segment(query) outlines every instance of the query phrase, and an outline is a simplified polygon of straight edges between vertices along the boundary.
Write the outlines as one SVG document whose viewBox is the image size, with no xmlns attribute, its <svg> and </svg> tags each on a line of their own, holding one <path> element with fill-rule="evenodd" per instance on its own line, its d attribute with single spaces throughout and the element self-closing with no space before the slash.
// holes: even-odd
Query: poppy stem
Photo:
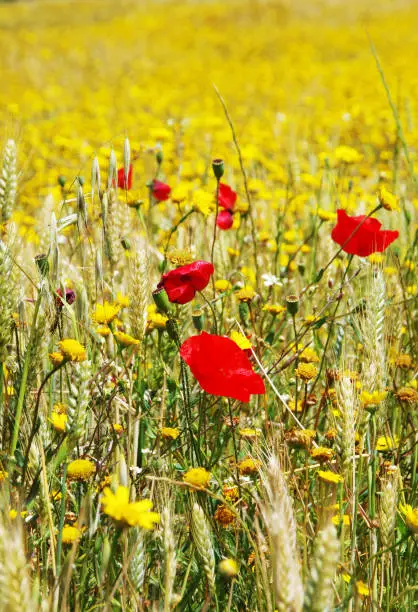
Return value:
<svg viewBox="0 0 418 612">
<path fill-rule="evenodd" d="M 231 401 L 228 397 L 228 405 L 230 424 L 232 438 L 234 453 L 236 476 L 239 498 L 242 499 L 240 481 L 239 477 L 238 460 L 238 453 L 236 441 L 235 430 L 231 406 Z"/>
<path fill-rule="evenodd" d="M 212 314 L 213 320 L 213 325 L 215 333 L 216 334 L 218 334 L 217 320 L 216 316 L 216 312 L 213 305 L 206 297 L 203 292 L 199 292 L 203 299 L 210 309 Z M 213 279 L 213 274 L 212 276 L 212 281 Z"/>
<path fill-rule="evenodd" d="M 214 222 L 213 237 L 211 251 L 211 260 L 212 266 L 214 263 L 214 251 L 216 239 L 217 227 L 217 220 L 219 209 L 219 196 L 220 182 L 220 178 L 216 178 L 217 183 L 216 186 L 216 206 Z M 214 298 L 216 294 L 215 289 L 215 284 L 214 275 L 212 275 L 212 283 Z"/>
</svg>

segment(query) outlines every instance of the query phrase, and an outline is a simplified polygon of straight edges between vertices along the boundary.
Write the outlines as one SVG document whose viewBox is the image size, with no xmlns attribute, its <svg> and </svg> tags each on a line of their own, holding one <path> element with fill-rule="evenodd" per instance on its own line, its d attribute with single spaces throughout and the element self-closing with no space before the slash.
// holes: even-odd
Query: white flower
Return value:
<svg viewBox="0 0 418 612">
<path fill-rule="evenodd" d="M 282 284 L 281 280 L 276 276 L 272 274 L 268 273 L 262 274 L 262 278 L 266 287 L 270 287 L 275 285 L 277 286 L 281 286 Z"/>
</svg>

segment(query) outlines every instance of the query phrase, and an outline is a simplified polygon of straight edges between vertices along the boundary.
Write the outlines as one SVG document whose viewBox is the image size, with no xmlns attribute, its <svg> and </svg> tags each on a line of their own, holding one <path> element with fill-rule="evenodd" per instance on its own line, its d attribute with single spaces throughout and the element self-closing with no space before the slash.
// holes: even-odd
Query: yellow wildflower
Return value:
<svg viewBox="0 0 418 612">
<path fill-rule="evenodd" d="M 368 586 L 362 581 L 356 581 L 356 586 L 357 592 L 360 597 L 368 597 L 370 594 L 370 590 Z"/>
<path fill-rule="evenodd" d="M 358 163 L 362 161 L 363 157 L 358 151 L 351 147 L 343 145 L 336 147 L 335 153 L 335 157 L 337 162 L 341 162 L 347 164 L 351 164 Z"/>
<path fill-rule="evenodd" d="M 103 337 L 107 337 L 110 335 L 111 331 L 110 327 L 106 325 L 104 325 L 97 327 L 96 330 L 95 330 L 97 334 Z"/>
<path fill-rule="evenodd" d="M 212 474 L 202 467 L 196 468 L 190 468 L 183 476 L 183 481 L 196 487 L 201 488 L 208 488 Z"/>
<path fill-rule="evenodd" d="M 239 251 L 230 247 L 228 247 L 227 250 L 228 254 L 232 257 L 238 257 L 239 255 Z"/>
<path fill-rule="evenodd" d="M 259 429 L 244 428 L 239 430 L 239 433 L 241 437 L 251 440 L 253 440 L 261 436 L 261 430 Z"/>
<path fill-rule="evenodd" d="M 300 353 L 299 357 L 299 361 L 307 363 L 317 363 L 319 362 L 319 358 L 317 354 L 312 348 L 308 347 L 307 347 Z"/>
<path fill-rule="evenodd" d="M 0 469 L 0 483 L 5 480 L 8 476 L 8 472 L 4 470 Z"/>
<path fill-rule="evenodd" d="M 412 533 L 417 534 L 418 532 L 418 508 L 413 508 L 411 505 L 407 504 L 405 505 L 400 505 L 399 509 L 405 520 L 405 524 Z"/>
<path fill-rule="evenodd" d="M 263 307 L 263 311 L 266 311 L 274 315 L 276 315 L 281 314 L 287 310 L 285 306 L 278 304 L 267 304 Z"/>
<path fill-rule="evenodd" d="M 230 558 L 225 558 L 220 561 L 218 565 L 218 569 L 221 574 L 228 577 L 234 577 L 238 575 L 239 570 L 238 565 L 236 561 Z"/>
<path fill-rule="evenodd" d="M 161 434 L 164 439 L 169 439 L 176 440 L 180 435 L 180 430 L 177 428 L 166 427 L 162 427 L 160 431 L 161 431 Z"/>
<path fill-rule="evenodd" d="M 222 489 L 222 493 L 226 500 L 231 501 L 237 501 L 239 497 L 239 491 L 238 486 L 225 484 Z"/>
<path fill-rule="evenodd" d="M 19 512 L 14 509 L 10 509 L 9 512 L 9 517 L 11 520 L 15 520 L 17 517 L 18 516 L 23 519 L 28 515 L 28 512 L 26 511 L 21 511 Z"/>
<path fill-rule="evenodd" d="M 53 428 L 57 431 L 61 432 L 65 432 L 66 428 L 66 425 L 68 421 L 68 416 L 64 413 L 59 413 L 55 411 L 54 410 L 51 414 L 51 418 L 49 419 L 52 424 Z"/>
<path fill-rule="evenodd" d="M 83 459 L 79 459 L 73 461 L 68 464 L 67 471 L 67 477 L 71 480 L 87 481 L 95 472 L 96 470 L 95 464 L 89 460 Z"/>
<path fill-rule="evenodd" d="M 102 324 L 108 324 L 112 322 L 117 316 L 119 312 L 120 308 L 120 304 L 113 305 L 106 301 L 103 305 L 101 304 L 97 304 L 95 310 L 92 314 L 92 319 L 95 323 Z"/>
<path fill-rule="evenodd" d="M 124 296 L 121 292 L 118 292 L 116 297 L 116 301 L 118 305 L 122 308 L 128 307 L 129 305 L 129 298 L 128 296 Z"/>
<path fill-rule="evenodd" d="M 115 333 L 114 331 L 114 336 L 118 342 L 120 344 L 124 347 L 140 345 L 140 341 L 134 338 L 128 334 L 120 331 L 116 331 Z"/>
<path fill-rule="evenodd" d="M 81 530 L 78 529 L 78 528 L 71 525 L 65 525 L 63 526 L 62 535 L 62 543 L 65 544 L 71 544 L 79 540 L 82 534 Z"/>
<path fill-rule="evenodd" d="M 323 221 L 335 221 L 337 217 L 337 216 L 336 212 L 328 211 L 322 208 L 318 208 L 317 212 L 317 216 Z"/>
<path fill-rule="evenodd" d="M 337 526 L 341 524 L 341 523 L 345 526 L 349 526 L 351 521 L 350 516 L 345 514 L 341 516 L 339 515 L 333 515 L 332 520 L 333 524 Z"/>
<path fill-rule="evenodd" d="M 318 370 L 315 366 L 310 363 L 300 363 L 298 367 L 296 368 L 295 372 L 296 376 L 300 377 L 304 382 L 308 382 L 317 376 Z"/>
<path fill-rule="evenodd" d="M 192 263 L 195 259 L 193 255 L 189 250 L 185 249 L 175 249 L 168 254 L 168 259 L 174 266 L 178 267 L 186 265 Z"/>
<path fill-rule="evenodd" d="M 340 475 L 328 470 L 327 471 L 319 470 L 318 473 L 318 477 L 325 482 L 332 484 L 338 484 L 344 482 L 344 478 Z"/>
<path fill-rule="evenodd" d="M 241 302 L 249 302 L 254 298 L 256 294 L 252 286 L 246 285 L 235 293 L 236 298 Z"/>
<path fill-rule="evenodd" d="M 412 359 L 410 355 L 406 354 L 399 354 L 397 357 L 395 362 L 397 366 L 401 368 L 408 369 L 412 367 Z"/>
<path fill-rule="evenodd" d="M 396 436 L 393 438 L 385 436 L 379 436 L 376 442 L 376 450 L 382 452 L 388 451 L 392 450 L 396 448 L 399 442 L 399 438 Z"/>
<path fill-rule="evenodd" d="M 382 402 L 383 402 L 387 395 L 387 392 L 383 391 L 374 391 L 370 393 L 366 391 L 362 391 L 360 395 L 360 400 L 364 408 L 368 408 L 370 406 L 376 406 Z"/>
<path fill-rule="evenodd" d="M 414 389 L 410 387 L 402 387 L 396 392 L 396 396 L 402 401 L 413 403 L 418 401 L 418 392 Z"/>
<path fill-rule="evenodd" d="M 261 465 L 261 462 L 251 457 L 247 457 L 238 464 L 238 468 L 241 474 L 246 475 L 257 473 Z"/>
<path fill-rule="evenodd" d="M 378 196 L 380 204 L 388 211 L 396 211 L 400 210 L 398 198 L 390 192 L 383 186 L 378 190 Z"/>
<path fill-rule="evenodd" d="M 250 341 L 241 333 L 237 331 L 233 330 L 230 335 L 231 340 L 233 340 L 238 346 L 241 350 L 251 349 L 252 345 Z"/>
<path fill-rule="evenodd" d="M 325 447 L 316 447 L 310 450 L 310 454 L 312 458 L 321 462 L 325 462 L 330 460 L 333 458 L 334 452 L 331 448 Z"/>
<path fill-rule="evenodd" d="M 49 357 L 54 367 L 56 367 L 61 364 L 64 360 L 64 356 L 62 353 L 58 352 L 54 352 L 49 354 Z"/>
<path fill-rule="evenodd" d="M 147 499 L 136 502 L 129 502 L 129 489 L 123 486 L 119 486 L 114 494 L 108 486 L 103 491 L 103 496 L 101 501 L 103 512 L 119 523 L 128 526 L 137 526 L 147 530 L 152 530 L 155 523 L 160 523 L 160 517 L 159 513 L 151 512 L 153 505 L 152 501 Z"/>
<path fill-rule="evenodd" d="M 216 291 L 220 292 L 224 292 L 230 290 L 232 287 L 232 285 L 228 280 L 224 279 L 218 279 L 215 283 L 215 287 Z"/>
<path fill-rule="evenodd" d="M 218 506 L 218 507 L 214 515 L 215 520 L 224 527 L 228 526 L 235 522 L 236 517 L 233 511 L 227 506 L 222 504 Z"/>
<path fill-rule="evenodd" d="M 64 339 L 59 342 L 59 347 L 62 354 L 65 360 L 70 361 L 77 362 L 81 362 L 86 360 L 87 356 L 85 348 L 76 340 L 70 339 Z"/>
</svg>

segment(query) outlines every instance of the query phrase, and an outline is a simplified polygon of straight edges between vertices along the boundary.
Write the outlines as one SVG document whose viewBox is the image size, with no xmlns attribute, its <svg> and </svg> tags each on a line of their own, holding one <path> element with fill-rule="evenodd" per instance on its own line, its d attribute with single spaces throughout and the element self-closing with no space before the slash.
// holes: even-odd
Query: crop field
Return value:
<svg viewBox="0 0 418 612">
<path fill-rule="evenodd" d="M 418 4 L 412 1 L 248 0 L 40 1 L 0 3 L 0 610 L 5 612 L 152 611 L 326 612 L 411 611 L 418 609 L 418 380 L 417 376 L 418 128 Z"/>
</svg>

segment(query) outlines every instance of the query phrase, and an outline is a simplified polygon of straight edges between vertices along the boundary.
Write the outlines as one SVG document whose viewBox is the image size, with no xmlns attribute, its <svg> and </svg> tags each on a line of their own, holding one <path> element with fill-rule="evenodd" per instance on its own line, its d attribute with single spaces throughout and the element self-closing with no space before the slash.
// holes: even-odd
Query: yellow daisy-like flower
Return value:
<svg viewBox="0 0 418 612">
<path fill-rule="evenodd" d="M 86 481 L 95 473 L 96 469 L 95 465 L 92 461 L 84 459 L 77 459 L 68 464 L 67 471 L 67 477 L 71 480 Z"/>
<path fill-rule="evenodd" d="M 268 304 L 263 307 L 263 311 L 265 311 L 270 313 L 276 316 L 283 313 L 287 310 L 285 306 L 278 304 Z"/>
<path fill-rule="evenodd" d="M 325 482 L 332 484 L 338 484 L 344 482 L 344 478 L 340 475 L 328 470 L 327 471 L 319 470 L 317 474 L 319 478 Z"/>
<path fill-rule="evenodd" d="M 168 317 L 157 312 L 155 304 L 153 304 L 147 307 L 148 312 L 147 319 L 147 330 L 160 329 L 165 329 L 167 321 L 168 321 Z"/>
<path fill-rule="evenodd" d="M 410 403 L 413 403 L 418 401 L 418 392 L 414 389 L 411 387 L 402 387 L 396 392 L 396 396 L 402 401 Z"/>
<path fill-rule="evenodd" d="M 244 475 L 254 474 L 257 473 L 261 465 L 261 462 L 251 457 L 247 457 L 238 464 L 238 468 L 241 474 Z"/>
<path fill-rule="evenodd" d="M 315 212 L 321 220 L 322 221 L 336 221 L 337 217 L 337 213 L 333 212 L 329 210 L 325 210 L 325 208 L 317 208 L 319 209 Z"/>
<path fill-rule="evenodd" d="M 224 279 L 218 279 L 215 283 L 215 287 L 216 291 L 220 292 L 224 292 L 230 290 L 232 287 L 232 285 L 228 280 Z"/>
<path fill-rule="evenodd" d="M 244 438 L 251 440 L 254 440 L 261 436 L 261 430 L 259 429 L 244 428 L 239 430 L 239 435 Z"/>
<path fill-rule="evenodd" d="M 221 503 L 218 507 L 214 515 L 215 520 L 224 527 L 228 526 L 235 522 L 236 516 L 232 510 Z"/>
<path fill-rule="evenodd" d="M 59 347 L 62 354 L 65 360 L 70 361 L 77 362 L 81 362 L 86 360 L 87 356 L 85 348 L 77 340 L 69 339 L 64 339 L 59 342 Z"/>
<path fill-rule="evenodd" d="M 368 261 L 373 264 L 378 264 L 382 263 L 383 259 L 383 257 L 381 253 L 373 253 L 369 256 L 368 257 Z"/>
<path fill-rule="evenodd" d="M 230 335 L 231 340 L 233 340 L 238 346 L 241 350 L 251 349 L 252 345 L 248 338 L 241 333 L 234 330 L 233 330 Z"/>
<path fill-rule="evenodd" d="M 174 266 L 178 267 L 186 265 L 192 263 L 195 259 L 193 255 L 189 250 L 185 249 L 175 249 L 168 254 L 168 259 Z"/>
<path fill-rule="evenodd" d="M 321 462 L 325 462 L 330 460 L 333 458 L 334 452 L 331 448 L 325 447 L 316 447 L 312 449 L 311 448 L 310 453 L 311 457 L 316 460 Z"/>
<path fill-rule="evenodd" d="M 140 341 L 134 338 L 128 334 L 120 331 L 116 331 L 115 333 L 114 331 L 114 336 L 119 344 L 120 344 L 124 347 L 132 346 L 136 346 L 140 344 Z"/>
<path fill-rule="evenodd" d="M 0 469 L 0 483 L 6 479 L 7 479 L 8 475 L 8 472 L 4 470 Z"/>
<path fill-rule="evenodd" d="M 378 198 L 380 203 L 386 210 L 391 211 L 400 211 L 399 205 L 399 201 L 397 197 L 386 189 L 383 185 L 378 192 Z"/>
<path fill-rule="evenodd" d="M 62 543 L 65 544 L 72 544 L 75 542 L 79 540 L 82 535 L 82 534 L 81 530 L 74 526 L 70 525 L 64 525 L 62 532 Z"/>
<path fill-rule="evenodd" d="M 307 382 L 311 380 L 317 376 L 318 370 L 312 363 L 300 363 L 296 369 L 295 374 L 305 382 Z"/>
<path fill-rule="evenodd" d="M 54 352 L 49 354 L 49 357 L 54 367 L 56 367 L 61 364 L 64 360 L 64 356 L 62 353 L 58 352 Z"/>
<path fill-rule="evenodd" d="M 55 412 L 58 414 L 66 414 L 68 409 L 66 405 L 65 404 L 61 402 L 58 402 L 53 405 L 53 412 Z"/>
<path fill-rule="evenodd" d="M 405 524 L 412 533 L 417 534 L 418 532 L 418 508 L 413 508 L 411 505 L 407 504 L 405 505 L 400 505 L 399 509 L 405 520 Z"/>
<path fill-rule="evenodd" d="M 116 301 L 118 305 L 122 308 L 128 307 L 129 305 L 129 298 L 128 296 L 124 296 L 121 292 L 118 292 L 116 297 Z"/>
<path fill-rule="evenodd" d="M 247 285 L 242 288 L 235 293 L 236 298 L 241 302 L 249 302 L 254 298 L 256 294 L 255 290 L 251 286 Z"/>
<path fill-rule="evenodd" d="M 319 362 L 319 358 L 316 352 L 312 348 L 308 347 L 306 347 L 299 356 L 299 360 L 302 362 L 307 363 L 317 363 Z"/>
<path fill-rule="evenodd" d="M 240 253 L 239 251 L 230 247 L 228 247 L 227 250 L 228 254 L 232 257 L 238 257 Z"/>
<path fill-rule="evenodd" d="M 340 145 L 335 150 L 335 157 L 336 161 L 341 163 L 350 164 L 358 163 L 362 161 L 363 157 L 357 150 L 351 147 L 344 145 Z"/>
<path fill-rule="evenodd" d="M 394 438 L 388 437 L 384 435 L 379 437 L 378 438 L 376 442 L 376 450 L 382 452 L 384 452 L 392 450 L 398 447 L 399 439 L 396 435 Z"/>
<path fill-rule="evenodd" d="M 237 501 L 239 497 L 239 490 L 237 486 L 235 485 L 231 485 L 225 484 L 222 489 L 222 493 L 225 499 L 229 501 Z"/>
<path fill-rule="evenodd" d="M 65 432 L 66 430 L 66 425 L 68 421 L 68 416 L 64 413 L 59 413 L 55 411 L 54 410 L 51 414 L 50 422 L 51 422 L 54 429 L 59 432 Z"/>
<path fill-rule="evenodd" d="M 356 581 L 356 586 L 357 592 L 360 597 L 368 597 L 370 594 L 370 590 L 368 586 L 362 581 Z"/>
<path fill-rule="evenodd" d="M 118 434 L 122 434 L 123 432 L 123 427 L 122 425 L 117 423 L 113 423 L 112 426 L 113 431 Z"/>
<path fill-rule="evenodd" d="M 108 486 L 103 491 L 103 496 L 101 501 L 103 512 L 121 524 L 128 526 L 137 526 L 147 530 L 152 530 L 156 524 L 160 523 L 160 517 L 159 513 L 151 512 L 153 505 L 152 501 L 147 499 L 136 502 L 129 502 L 129 489 L 123 486 L 119 486 L 114 494 Z"/>
<path fill-rule="evenodd" d="M 412 367 L 412 359 L 410 355 L 406 354 L 399 354 L 396 359 L 395 363 L 398 367 L 406 369 L 408 369 Z"/>
<path fill-rule="evenodd" d="M 176 428 L 166 427 L 162 427 L 160 431 L 161 431 L 161 434 L 164 439 L 169 439 L 176 440 L 180 435 L 180 429 Z"/>
<path fill-rule="evenodd" d="M 227 577 L 234 577 L 238 575 L 239 571 L 237 562 L 234 559 L 226 558 L 220 561 L 218 565 L 218 569 L 221 574 Z"/>
<path fill-rule="evenodd" d="M 97 327 L 95 330 L 97 334 L 103 337 L 107 337 L 111 334 L 111 330 L 109 326 L 105 325 L 104 325 Z"/>
<path fill-rule="evenodd" d="M 387 395 L 387 392 L 383 391 L 374 391 L 370 393 L 366 391 L 362 391 L 360 395 L 360 400 L 364 408 L 371 406 L 376 406 L 382 402 L 383 402 Z"/>
<path fill-rule="evenodd" d="M 100 324 L 108 324 L 112 322 L 117 316 L 119 312 L 120 308 L 120 304 L 113 305 L 106 301 L 103 305 L 97 303 L 95 310 L 92 314 L 92 319 L 95 323 Z"/>
<path fill-rule="evenodd" d="M 183 476 L 183 481 L 196 487 L 203 488 L 208 488 L 212 474 L 202 467 L 196 468 L 190 468 Z"/>
</svg>

